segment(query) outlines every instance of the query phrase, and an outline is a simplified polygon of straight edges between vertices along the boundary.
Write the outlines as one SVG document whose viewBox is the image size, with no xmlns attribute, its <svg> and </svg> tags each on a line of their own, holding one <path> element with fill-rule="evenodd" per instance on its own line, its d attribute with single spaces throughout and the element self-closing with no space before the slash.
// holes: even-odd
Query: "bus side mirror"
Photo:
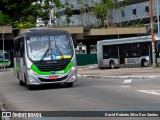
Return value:
<svg viewBox="0 0 160 120">
<path fill-rule="evenodd" d="M 77 48 L 77 42 L 75 38 L 76 38 L 75 35 L 71 35 L 73 41 L 74 47 L 75 48 Z"/>
<path fill-rule="evenodd" d="M 73 40 L 74 48 L 77 48 L 77 41 L 75 39 Z"/>
</svg>

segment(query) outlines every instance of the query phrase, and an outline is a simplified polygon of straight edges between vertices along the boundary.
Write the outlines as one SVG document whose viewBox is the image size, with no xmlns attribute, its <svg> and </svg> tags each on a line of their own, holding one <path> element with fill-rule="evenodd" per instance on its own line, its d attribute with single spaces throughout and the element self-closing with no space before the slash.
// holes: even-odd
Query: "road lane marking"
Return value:
<svg viewBox="0 0 160 120">
<path fill-rule="evenodd" d="M 124 84 L 128 83 L 132 83 L 132 79 L 127 79 L 129 80 L 124 80 L 123 84 L 124 82 Z"/>
<path fill-rule="evenodd" d="M 148 93 L 149 94 L 160 95 L 160 90 L 136 90 L 139 92 Z"/>
<path fill-rule="evenodd" d="M 130 85 L 128 84 L 132 83 L 132 79 L 128 79 L 123 81 L 123 86 L 122 84 L 121 88 L 130 88 Z"/>
<path fill-rule="evenodd" d="M 122 86 L 120 87 L 126 88 L 130 88 L 130 86 Z"/>
</svg>

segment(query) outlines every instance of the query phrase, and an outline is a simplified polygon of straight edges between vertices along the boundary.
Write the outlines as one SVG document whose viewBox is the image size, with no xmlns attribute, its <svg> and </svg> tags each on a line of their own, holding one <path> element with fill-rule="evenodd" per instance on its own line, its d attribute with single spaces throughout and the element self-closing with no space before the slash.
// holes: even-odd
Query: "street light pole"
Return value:
<svg viewBox="0 0 160 120">
<path fill-rule="evenodd" d="M 54 12 L 55 6 L 55 5 L 53 1 L 54 0 L 50 0 L 52 1 L 49 1 L 50 11 L 50 21 L 49 19 L 50 23 L 50 24 L 52 28 L 52 23 L 54 19 L 54 14 L 55 10 Z"/>
<path fill-rule="evenodd" d="M 153 64 L 152 64 L 154 69 L 155 67 L 156 69 L 156 62 L 155 49 L 154 35 L 154 30 L 153 17 L 153 11 L 152 4 L 152 0 L 150 0 L 150 21 L 151 27 L 152 41 L 152 60 Z"/>
<path fill-rule="evenodd" d="M 2 35 L 3 43 L 3 66 L 5 70 L 5 57 L 4 53 L 5 55 L 4 50 L 4 26 L 3 29 Z"/>
</svg>

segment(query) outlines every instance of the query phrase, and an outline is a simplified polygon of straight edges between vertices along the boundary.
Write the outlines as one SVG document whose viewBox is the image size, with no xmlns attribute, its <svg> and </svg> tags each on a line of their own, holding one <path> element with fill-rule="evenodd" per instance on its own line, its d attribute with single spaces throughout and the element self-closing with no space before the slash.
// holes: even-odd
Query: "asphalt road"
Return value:
<svg viewBox="0 0 160 120">
<path fill-rule="evenodd" d="M 79 78 L 72 88 L 67 88 L 63 85 L 50 85 L 38 87 L 34 90 L 30 91 L 24 86 L 19 86 L 18 80 L 14 77 L 13 70 L 14 69 L 10 69 L 4 72 L 0 71 L 0 100 L 4 103 L 7 110 L 12 111 L 160 111 L 160 80 L 156 79 L 98 79 L 88 78 L 90 79 Z M 136 119 L 152 119 L 150 118 L 129 118 L 121 118 L 122 119 L 130 120 L 131 119 L 135 120 Z M 92 120 L 93 118 L 84 118 L 82 119 Z M 100 120 L 105 118 L 94 118 Z M 160 119 L 160 118 L 151 118 L 154 119 Z M 80 120 L 83 118 L 76 118 Z M 70 118 L 71 119 L 75 120 L 75 118 Z M 56 119 L 61 119 L 59 118 L 53 118 Z M 115 118 L 109 118 L 112 119 L 117 119 Z M 44 119 L 47 120 L 49 119 Z"/>
</svg>

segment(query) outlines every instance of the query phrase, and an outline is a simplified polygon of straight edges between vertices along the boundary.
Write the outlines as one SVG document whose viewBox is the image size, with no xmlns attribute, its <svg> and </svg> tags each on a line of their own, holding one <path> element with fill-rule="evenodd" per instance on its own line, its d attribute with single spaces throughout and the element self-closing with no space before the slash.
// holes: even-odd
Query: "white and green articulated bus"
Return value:
<svg viewBox="0 0 160 120">
<path fill-rule="evenodd" d="M 32 28 L 15 38 L 14 43 L 14 69 L 16 77 L 19 79 L 19 84 L 22 85 L 26 84 L 28 88 L 29 89 L 33 89 L 34 85 L 39 85 L 57 83 L 63 83 L 67 85 L 68 87 L 72 87 L 74 82 L 77 80 L 77 75 L 76 58 L 75 51 L 74 42 L 71 36 L 67 31 L 59 30 L 55 30 L 47 28 L 36 28 L 34 29 Z"/>
<path fill-rule="evenodd" d="M 101 68 L 109 67 L 112 68 L 124 66 L 133 66 L 131 67 L 139 66 L 146 67 L 152 64 L 152 40 L 151 35 L 147 35 L 145 36 L 141 36 L 125 38 L 117 39 L 106 40 L 98 41 L 97 44 L 97 51 L 98 67 Z M 160 35 L 155 35 L 154 39 L 155 43 L 155 47 L 156 59 L 157 64 L 160 64 Z"/>
</svg>

